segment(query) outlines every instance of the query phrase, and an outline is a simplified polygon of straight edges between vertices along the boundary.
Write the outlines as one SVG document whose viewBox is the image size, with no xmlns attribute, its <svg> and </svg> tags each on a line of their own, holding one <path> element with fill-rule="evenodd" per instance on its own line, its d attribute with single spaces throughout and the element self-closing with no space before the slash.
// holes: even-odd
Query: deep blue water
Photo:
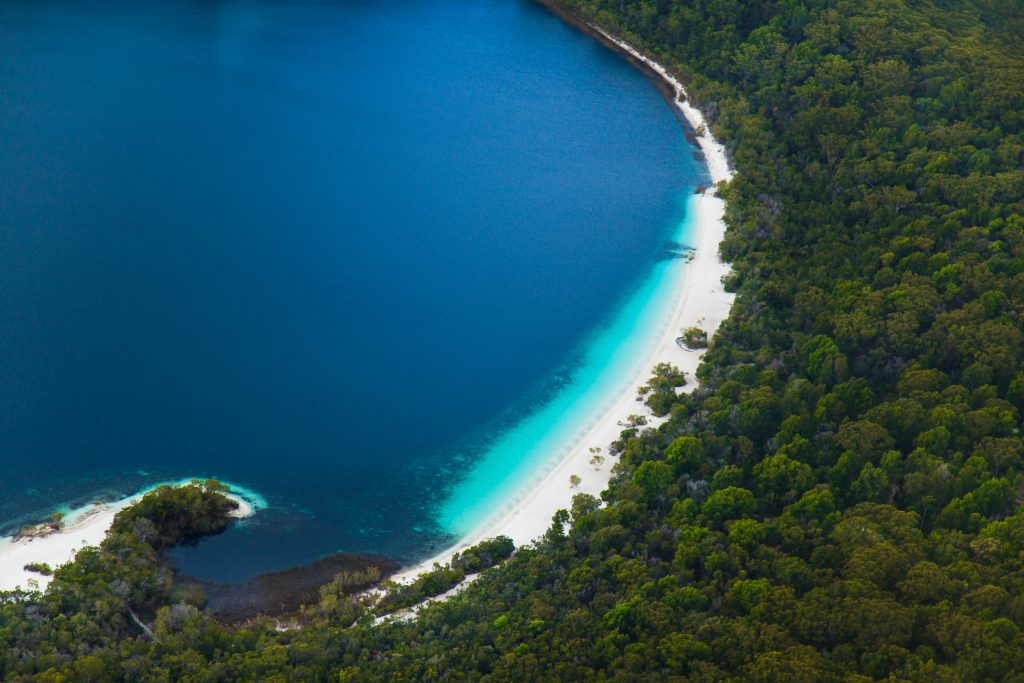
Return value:
<svg viewBox="0 0 1024 683">
<path fill-rule="evenodd" d="M 249 522 L 180 555 L 185 570 L 225 580 L 310 560 L 334 550 L 372 551 L 412 560 L 451 539 L 440 510 L 500 429 L 536 412 L 563 387 L 596 332 L 620 311 L 667 255 L 693 188 L 704 177 L 677 120 L 652 84 L 625 62 L 526 0 L 131 2 L 0 3 L 0 521 L 10 525 L 29 516 L 185 475 L 217 476 L 260 492 L 270 505 Z"/>
</svg>

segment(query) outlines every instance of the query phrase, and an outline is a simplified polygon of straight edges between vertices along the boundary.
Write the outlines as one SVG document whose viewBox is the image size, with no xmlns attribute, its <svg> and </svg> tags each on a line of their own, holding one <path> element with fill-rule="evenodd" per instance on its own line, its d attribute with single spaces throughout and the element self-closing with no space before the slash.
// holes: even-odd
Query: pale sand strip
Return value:
<svg viewBox="0 0 1024 683">
<path fill-rule="evenodd" d="M 452 547 L 391 577 L 395 581 L 408 582 L 437 564 L 448 564 L 453 555 L 483 540 L 501 535 L 510 536 L 517 546 L 532 542 L 548 530 L 555 511 L 570 508 L 574 494 L 585 493 L 597 496 L 608 486 L 614 458 L 607 456 L 608 446 L 618 438 L 623 427 L 619 423 L 634 414 L 647 414 L 650 427 L 658 423 L 637 399 L 637 391 L 649 380 L 657 363 L 669 362 L 686 372 L 688 379 L 686 390 L 691 391 L 696 387 L 695 371 L 704 352 L 683 350 L 676 342 L 682 328 L 698 326 L 708 331 L 716 330 L 730 310 L 734 296 L 723 289 L 722 280 L 730 268 L 719 259 L 718 248 L 725 232 L 723 200 L 714 196 L 713 188 L 694 198 L 689 210 L 696 211 L 692 258 L 685 266 L 676 297 L 666 315 L 669 321 L 657 346 L 645 365 L 644 370 L 611 406 L 595 417 L 596 428 L 575 438 L 566 457 L 536 486 L 508 508 L 502 517 L 484 522 Z M 650 68 L 676 90 L 676 105 L 698 134 L 697 141 L 704 154 L 710 176 L 715 185 L 732 177 L 724 147 L 712 137 L 702 113 L 690 104 L 682 84 L 663 67 L 628 44 L 596 26 L 590 26 L 593 30 Z M 603 466 L 596 471 L 590 464 L 590 447 L 600 447 L 606 456 Z M 569 477 L 574 474 L 583 480 L 577 489 L 569 488 Z"/>
<path fill-rule="evenodd" d="M 600 446 L 605 453 L 623 427 L 618 422 L 643 411 L 636 399 L 637 392 L 648 380 L 658 362 L 670 362 L 688 373 L 690 391 L 695 387 L 694 374 L 703 352 L 685 351 L 674 342 L 681 329 L 696 325 L 708 330 L 715 330 L 728 314 L 734 296 L 724 291 L 720 280 L 730 269 L 718 256 L 718 246 L 724 236 L 723 201 L 712 195 L 713 189 L 696 198 L 690 208 L 696 211 L 693 259 L 687 263 L 673 309 L 667 312 L 671 320 L 644 370 L 612 406 L 596 418 L 597 427 L 576 440 L 568 456 L 549 472 L 542 482 L 509 509 L 504 516 L 469 533 L 457 545 L 392 577 L 399 581 L 409 581 L 438 563 L 446 564 L 454 554 L 488 538 L 506 534 L 519 545 L 532 542 L 546 531 L 556 510 L 569 507 L 576 492 L 598 496 L 608 485 L 613 458 L 607 457 L 603 466 L 596 471 L 589 463 L 591 446 Z M 116 513 L 138 500 L 141 494 L 114 502 L 89 506 L 70 515 L 61 531 L 37 538 L 14 541 L 9 537 L 0 539 L 0 590 L 32 587 L 32 580 L 42 590 L 49 582 L 49 577 L 24 571 L 23 566 L 30 562 L 46 563 L 55 568 L 69 561 L 81 547 L 100 544 Z M 723 147 L 712 137 L 701 112 L 688 103 L 683 86 L 660 65 L 595 25 L 594 30 L 651 68 L 677 91 L 677 105 L 694 129 L 702 133 L 697 139 L 715 185 L 732 177 Z M 233 496 L 240 503 L 239 518 L 251 515 L 254 509 L 240 497 Z M 583 480 L 577 489 L 568 488 L 568 478 L 574 473 Z"/>
<path fill-rule="evenodd" d="M 72 560 L 77 551 L 88 546 L 98 546 L 111 526 L 117 513 L 135 503 L 144 495 L 145 491 L 113 502 L 92 504 L 76 510 L 67 516 L 61 529 L 46 535 L 15 540 L 11 537 L 0 538 L 0 590 L 12 590 L 18 587 L 27 590 L 35 589 L 44 590 L 51 580 L 50 576 L 23 570 L 27 563 L 45 563 L 54 569 Z M 227 494 L 240 505 L 230 515 L 239 518 L 248 517 L 254 513 L 254 508 L 249 502 L 235 494 Z"/>
</svg>

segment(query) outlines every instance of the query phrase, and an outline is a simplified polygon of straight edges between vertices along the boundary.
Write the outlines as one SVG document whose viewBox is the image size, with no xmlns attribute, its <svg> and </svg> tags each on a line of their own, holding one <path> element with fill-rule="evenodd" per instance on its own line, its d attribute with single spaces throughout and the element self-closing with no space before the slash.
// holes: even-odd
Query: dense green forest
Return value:
<svg viewBox="0 0 1024 683">
<path fill-rule="evenodd" d="M 571 680 L 778 681 L 1024 681 L 1024 445 L 1020 432 L 1024 391 L 1024 4 L 991 0 L 552 0 L 556 8 L 620 34 L 680 73 L 732 154 L 739 175 L 720 191 L 727 200 L 729 231 L 721 251 L 733 264 L 737 304 L 709 346 L 696 392 L 659 405 L 671 417 L 660 429 L 628 429 L 616 445 L 616 478 L 601 500 L 580 494 L 540 542 L 481 575 L 460 595 L 425 608 L 418 619 L 373 625 L 374 615 L 348 595 L 340 575 L 301 616 L 304 627 L 279 632 L 268 620 L 233 629 L 218 626 L 170 588 L 155 565 L 151 523 L 137 520 L 59 572 L 47 595 L 8 594 L 0 605 L 0 672 L 7 681 L 289 681 Z M 438 593 L 462 573 L 508 554 L 501 542 L 416 590 Z M 410 596 L 394 593 L 390 606 L 407 605 Z"/>
</svg>

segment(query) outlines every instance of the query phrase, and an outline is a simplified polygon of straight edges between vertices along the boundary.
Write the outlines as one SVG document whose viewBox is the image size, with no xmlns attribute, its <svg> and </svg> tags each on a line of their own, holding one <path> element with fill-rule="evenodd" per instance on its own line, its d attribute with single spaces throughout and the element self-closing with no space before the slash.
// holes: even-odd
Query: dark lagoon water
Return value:
<svg viewBox="0 0 1024 683">
<path fill-rule="evenodd" d="M 477 505 L 502 483 L 502 468 L 475 468 L 508 430 L 551 405 L 572 382 L 585 389 L 588 345 L 623 314 L 678 239 L 687 197 L 704 176 L 673 113 L 649 81 L 619 58 L 526 0 L 131 2 L 3 2 L 0 9 L 0 522 L 8 529 L 29 517 L 183 476 L 216 476 L 259 493 L 266 508 L 244 524 L 179 555 L 184 569 L 214 579 L 232 579 L 305 561 L 333 551 L 377 551 L 408 561 L 426 554 L 457 534 L 451 502 Z M 556 416 L 532 427 L 538 436 L 558 423 Z"/>
</svg>

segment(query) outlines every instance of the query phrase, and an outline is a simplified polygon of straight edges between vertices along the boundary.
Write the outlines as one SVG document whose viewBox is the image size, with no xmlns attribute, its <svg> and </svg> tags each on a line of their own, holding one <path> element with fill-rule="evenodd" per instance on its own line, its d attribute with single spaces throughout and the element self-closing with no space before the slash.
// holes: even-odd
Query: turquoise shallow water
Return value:
<svg viewBox="0 0 1024 683">
<path fill-rule="evenodd" d="M 449 543 L 470 519 L 494 507 L 548 453 L 544 448 L 626 374 L 630 345 L 643 343 L 646 307 L 656 305 L 658 273 L 669 265 L 689 195 L 705 175 L 671 110 L 649 82 L 625 62 L 526 0 L 432 0 L 393 2 L 211 2 L 85 0 L 75 3 L 0 3 L 0 412 L 0 526 L 187 476 L 216 476 L 259 493 L 268 507 L 245 524 L 179 555 L 183 569 L 214 579 L 231 579 L 310 560 L 331 551 L 375 551 L 411 561 Z"/>
<path fill-rule="evenodd" d="M 544 401 L 513 425 L 497 430 L 462 480 L 444 502 L 439 519 L 444 528 L 456 536 L 467 534 L 510 502 L 525 496 L 533 485 L 592 430 L 623 393 L 631 389 L 638 376 L 649 370 L 648 362 L 671 321 L 665 311 L 673 310 L 686 265 L 684 257 L 693 235 L 696 212 L 692 198 L 685 207 L 680 203 L 679 214 L 683 216 L 671 240 L 676 249 L 654 265 L 650 272 L 609 319 L 581 343 L 575 362 L 563 370 L 562 380 Z M 607 443 L 584 444 L 606 449 Z"/>
</svg>

